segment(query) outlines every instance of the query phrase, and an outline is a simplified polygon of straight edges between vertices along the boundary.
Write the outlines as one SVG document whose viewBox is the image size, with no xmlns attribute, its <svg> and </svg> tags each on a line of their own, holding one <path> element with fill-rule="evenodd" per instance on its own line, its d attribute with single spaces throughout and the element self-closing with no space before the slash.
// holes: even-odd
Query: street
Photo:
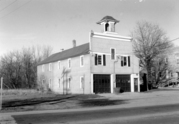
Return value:
<svg viewBox="0 0 179 124">
<path fill-rule="evenodd" d="M 114 109 L 102 110 L 88 111 L 72 112 L 58 113 L 38 114 L 16 115 L 12 116 L 15 120 L 17 124 L 144 124 L 142 123 L 149 124 L 153 123 L 162 124 L 178 124 L 179 120 L 179 104 L 174 104 L 172 105 L 166 105 L 147 107 L 141 107 L 126 109 Z"/>
</svg>

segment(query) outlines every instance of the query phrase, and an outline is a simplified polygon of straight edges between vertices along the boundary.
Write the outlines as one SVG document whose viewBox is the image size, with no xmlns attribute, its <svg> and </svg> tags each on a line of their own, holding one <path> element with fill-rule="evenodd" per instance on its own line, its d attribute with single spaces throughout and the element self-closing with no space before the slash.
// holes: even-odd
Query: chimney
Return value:
<svg viewBox="0 0 179 124">
<path fill-rule="evenodd" d="M 73 42 L 73 48 L 76 47 L 76 40 L 71 41 Z"/>
</svg>

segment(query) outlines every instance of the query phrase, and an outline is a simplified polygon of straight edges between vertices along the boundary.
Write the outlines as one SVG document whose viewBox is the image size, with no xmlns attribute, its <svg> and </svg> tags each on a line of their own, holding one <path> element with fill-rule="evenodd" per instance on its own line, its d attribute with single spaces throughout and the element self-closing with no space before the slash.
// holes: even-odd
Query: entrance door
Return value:
<svg viewBox="0 0 179 124">
<path fill-rule="evenodd" d="M 130 76 L 131 75 L 116 75 L 116 88 L 120 88 L 121 91 L 126 92 L 130 92 L 131 90 Z"/>
<path fill-rule="evenodd" d="M 110 93 L 111 92 L 110 89 L 110 75 L 95 74 L 93 76 L 94 86 L 93 84 L 94 88 L 92 89 L 94 89 L 94 93 Z"/>
<path fill-rule="evenodd" d="M 138 78 L 134 78 L 134 92 L 138 92 Z"/>
</svg>

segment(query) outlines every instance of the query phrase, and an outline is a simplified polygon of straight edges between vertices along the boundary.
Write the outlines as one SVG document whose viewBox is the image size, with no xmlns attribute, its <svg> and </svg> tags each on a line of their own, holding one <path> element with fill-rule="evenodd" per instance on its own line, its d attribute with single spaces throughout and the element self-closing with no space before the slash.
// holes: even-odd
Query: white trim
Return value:
<svg viewBox="0 0 179 124">
<path fill-rule="evenodd" d="M 67 62 L 68 62 L 68 67 L 70 70 L 71 66 L 71 58 L 69 58 Z"/>
<path fill-rule="evenodd" d="M 111 74 L 110 76 L 111 80 L 110 81 L 111 89 L 111 93 L 115 92 L 113 91 L 114 87 L 114 74 Z"/>
<path fill-rule="evenodd" d="M 80 58 L 80 67 L 84 67 L 84 55 L 81 55 Z M 82 61 L 83 59 L 83 65 L 82 63 L 81 59 Z"/>
<path fill-rule="evenodd" d="M 90 51 L 91 54 L 101 54 L 110 55 L 110 53 L 97 52 Z"/>
<path fill-rule="evenodd" d="M 93 80 L 93 76 L 92 72 L 90 76 L 91 78 L 91 82 L 90 80 L 91 86 L 91 94 L 95 93 L 93 91 L 93 84 L 94 86 L 93 82 L 94 84 Z"/>
<path fill-rule="evenodd" d="M 99 33 L 95 32 L 93 33 L 95 37 L 95 35 L 98 36 L 109 37 L 121 39 L 122 40 L 123 39 L 130 40 L 131 42 L 132 38 L 132 37 L 123 36 L 110 34 L 104 33 Z"/>
<path fill-rule="evenodd" d="M 100 36 L 93 36 L 93 37 L 106 39 L 118 40 L 123 41 L 130 41 L 132 40 L 126 39 L 114 38 L 110 37 Z"/>
<path fill-rule="evenodd" d="M 61 61 L 58 61 L 58 69 L 60 69 L 61 65 Z"/>
<path fill-rule="evenodd" d="M 52 63 L 49 63 L 49 71 L 52 71 Z"/>
</svg>

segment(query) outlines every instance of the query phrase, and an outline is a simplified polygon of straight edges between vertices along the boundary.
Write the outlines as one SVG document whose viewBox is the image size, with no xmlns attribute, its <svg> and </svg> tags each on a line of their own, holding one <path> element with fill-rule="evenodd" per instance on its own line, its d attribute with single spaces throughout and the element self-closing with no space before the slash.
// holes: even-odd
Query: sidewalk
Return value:
<svg viewBox="0 0 179 124">
<path fill-rule="evenodd" d="M 67 109 L 51 110 L 33 111 L 18 112 L 4 113 L 0 113 L 0 124 L 6 124 L 6 123 L 2 123 L 4 119 L 5 121 L 10 120 L 13 122 L 12 124 L 16 124 L 11 116 L 14 115 L 19 115 L 32 114 L 51 113 L 59 113 L 68 112 L 72 112 L 77 111 L 75 112 L 86 111 L 102 110 L 107 109 L 116 109 L 116 108 L 120 109 L 129 108 L 151 106 L 168 105 L 175 104 L 179 104 L 179 89 L 178 87 L 176 88 L 164 88 L 159 91 L 156 90 L 142 93 L 131 93 L 113 94 L 99 94 L 105 98 L 107 98 L 110 100 L 123 100 L 124 102 L 123 104 L 106 106 L 100 107 L 81 108 L 73 109 Z M 9 124 L 10 124 L 12 123 L 7 123 Z"/>
</svg>

